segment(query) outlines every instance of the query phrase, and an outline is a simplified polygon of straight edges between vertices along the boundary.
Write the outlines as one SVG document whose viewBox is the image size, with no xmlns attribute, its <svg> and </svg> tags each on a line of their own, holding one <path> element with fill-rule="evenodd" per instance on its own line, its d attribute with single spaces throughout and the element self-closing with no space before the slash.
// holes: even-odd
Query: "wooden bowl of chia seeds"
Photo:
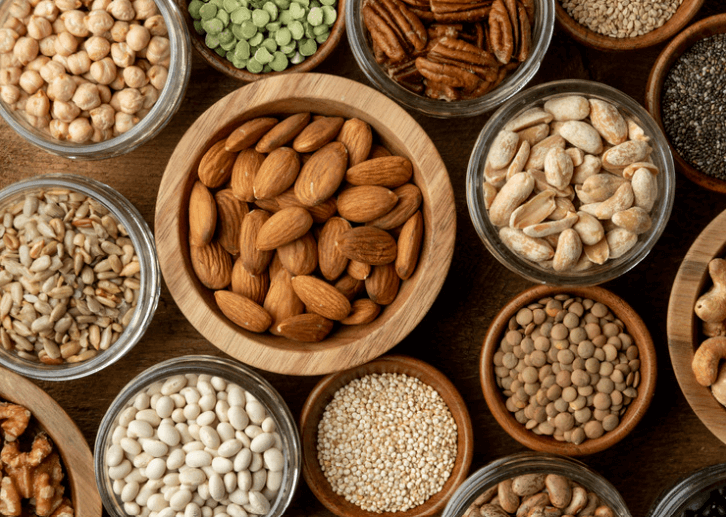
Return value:
<svg viewBox="0 0 726 517">
<path fill-rule="evenodd" d="M 661 128 L 669 143 L 678 170 L 695 183 L 714 192 L 726 193 L 726 122 L 726 113 L 721 111 L 725 101 L 726 77 L 723 72 L 726 61 L 726 14 L 720 14 L 697 22 L 682 32 L 661 52 L 651 70 L 646 88 L 645 107 Z"/>
<path fill-rule="evenodd" d="M 605 7 L 615 5 L 613 12 L 610 16 L 601 14 L 596 9 L 596 4 L 603 9 L 603 2 L 596 0 L 558 0 L 556 4 L 556 18 L 558 25 L 579 43 L 595 49 L 609 51 L 625 51 L 646 48 L 662 42 L 672 37 L 688 24 L 702 6 L 704 0 L 683 0 L 678 7 L 678 0 L 663 0 L 663 4 L 677 7 L 674 13 L 669 16 L 665 13 L 651 15 L 649 10 L 652 2 L 644 0 L 633 0 L 629 2 L 615 2 L 605 3 Z M 582 16 L 584 23 L 588 18 L 593 18 L 592 27 L 601 27 L 604 33 L 596 32 L 577 20 L 576 16 Z M 646 16 L 655 21 L 653 30 L 646 33 L 642 27 L 648 23 Z M 629 22 L 619 27 L 615 18 L 619 13 Z M 618 10 L 618 5 L 627 4 L 622 12 Z M 622 36 L 611 36 L 607 34 L 608 29 L 613 35 L 622 32 Z M 642 5 L 645 10 L 642 15 L 638 10 Z M 640 23 L 640 28 L 635 24 Z M 658 28 L 658 23 L 663 23 Z M 570 13 L 575 14 L 574 18 Z"/>
</svg>

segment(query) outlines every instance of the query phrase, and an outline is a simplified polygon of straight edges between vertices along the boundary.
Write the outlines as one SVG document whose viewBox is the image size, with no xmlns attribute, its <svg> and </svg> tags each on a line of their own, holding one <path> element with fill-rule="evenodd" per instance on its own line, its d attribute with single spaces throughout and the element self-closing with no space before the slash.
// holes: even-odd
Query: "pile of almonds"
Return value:
<svg viewBox="0 0 726 517">
<path fill-rule="evenodd" d="M 382 306 L 394 302 L 401 281 L 409 278 L 415 270 L 423 234 L 422 196 L 418 187 L 410 182 L 413 170 L 410 159 L 393 155 L 381 145 L 374 145 L 371 127 L 362 120 L 297 113 L 282 120 L 265 116 L 247 121 L 228 136 L 212 145 L 202 158 L 189 200 L 189 240 L 192 266 L 201 283 L 214 291 L 218 307 L 232 322 L 252 332 L 269 332 L 299 341 L 314 342 L 324 340 L 337 320 L 344 325 L 366 324 L 377 318 Z"/>
</svg>

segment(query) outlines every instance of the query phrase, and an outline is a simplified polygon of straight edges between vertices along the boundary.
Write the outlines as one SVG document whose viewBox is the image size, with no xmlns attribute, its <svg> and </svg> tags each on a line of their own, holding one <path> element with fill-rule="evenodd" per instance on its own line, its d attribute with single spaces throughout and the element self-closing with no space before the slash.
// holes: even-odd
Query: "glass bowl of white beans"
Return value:
<svg viewBox="0 0 726 517">
<path fill-rule="evenodd" d="M 135 516 L 155 512 L 158 517 L 172 517 L 178 514 L 209 516 L 223 512 L 230 517 L 250 515 L 281 516 L 289 505 L 300 478 L 301 448 L 297 426 L 285 401 L 267 381 L 249 368 L 230 360 L 206 356 L 186 356 L 165 361 L 144 371 L 126 385 L 112 403 L 101 423 L 94 449 L 96 481 L 106 511 L 113 517 Z"/>
<path fill-rule="evenodd" d="M 0 115 L 9 126 L 30 143 L 50 153 L 72 159 L 104 159 L 127 153 L 153 138 L 162 130 L 180 107 L 189 80 L 191 68 L 191 44 L 180 7 L 170 0 L 97 0 L 90 3 L 65 0 L 13 0 L 0 4 Z"/>
</svg>

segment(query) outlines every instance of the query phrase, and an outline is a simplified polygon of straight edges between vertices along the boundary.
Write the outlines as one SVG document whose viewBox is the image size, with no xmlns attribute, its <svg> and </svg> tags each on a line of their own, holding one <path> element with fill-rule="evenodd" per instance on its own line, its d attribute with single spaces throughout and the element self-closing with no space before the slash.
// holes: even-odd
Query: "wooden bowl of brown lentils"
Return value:
<svg viewBox="0 0 726 517">
<path fill-rule="evenodd" d="M 656 358 L 653 343 L 645 324 L 630 306 L 616 295 L 600 287 L 535 286 L 521 293 L 507 303 L 494 319 L 486 334 L 480 359 L 480 377 L 486 402 L 497 421 L 514 439 L 534 450 L 571 456 L 583 456 L 602 451 L 624 438 L 645 414 L 654 393 L 656 377 Z"/>
</svg>

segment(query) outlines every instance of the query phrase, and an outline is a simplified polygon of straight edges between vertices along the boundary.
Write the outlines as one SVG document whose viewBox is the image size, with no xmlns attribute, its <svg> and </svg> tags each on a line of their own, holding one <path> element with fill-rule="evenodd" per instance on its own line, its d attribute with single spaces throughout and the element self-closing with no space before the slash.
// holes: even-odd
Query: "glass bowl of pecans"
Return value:
<svg viewBox="0 0 726 517">
<path fill-rule="evenodd" d="M 608 85 L 584 80 L 563 80 L 536 86 L 518 94 L 498 110 L 483 127 L 470 158 L 467 175 L 467 203 L 474 226 L 488 250 L 507 268 L 534 282 L 558 285 L 596 285 L 620 276 L 633 268 L 647 256 L 663 232 L 671 213 L 675 192 L 675 173 L 673 160 L 665 137 L 653 119 L 634 99 Z"/>
<path fill-rule="evenodd" d="M 49 174 L 15 183 L 0 191 L 0 364 L 27 377 L 45 380 L 71 380 L 94 374 L 123 357 L 141 339 L 152 320 L 160 295 L 160 274 L 152 234 L 144 219 L 134 206 L 120 194 L 102 183 L 80 176 L 64 174 Z"/>
<path fill-rule="evenodd" d="M 351 4 L 345 13 L 348 39 L 357 62 L 369 80 L 387 95 L 405 106 L 435 117 L 469 117 L 491 111 L 526 86 L 538 70 L 551 41 L 554 24 L 555 0 L 549 0 L 454 0 L 366 0 Z"/>
</svg>

